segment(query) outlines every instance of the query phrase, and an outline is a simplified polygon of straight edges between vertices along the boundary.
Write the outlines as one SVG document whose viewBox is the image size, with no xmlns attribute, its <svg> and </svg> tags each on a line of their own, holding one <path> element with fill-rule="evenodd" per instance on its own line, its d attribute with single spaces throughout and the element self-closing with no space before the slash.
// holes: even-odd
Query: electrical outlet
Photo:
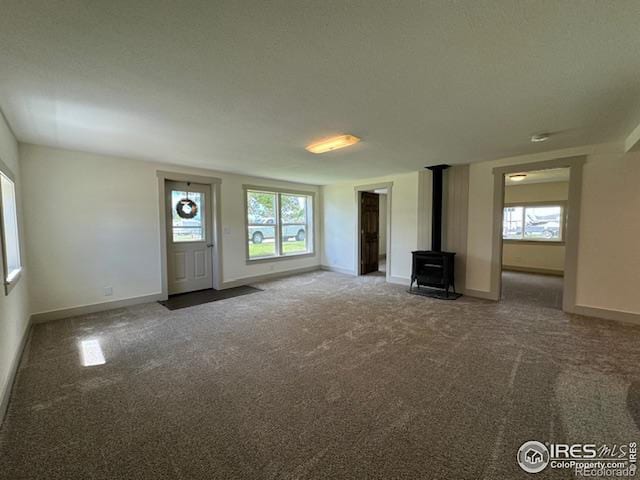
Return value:
<svg viewBox="0 0 640 480">
<path fill-rule="evenodd" d="M 111 286 L 107 286 L 105 287 L 104 288 L 104 296 L 112 296 L 113 294 L 113 287 Z"/>
</svg>

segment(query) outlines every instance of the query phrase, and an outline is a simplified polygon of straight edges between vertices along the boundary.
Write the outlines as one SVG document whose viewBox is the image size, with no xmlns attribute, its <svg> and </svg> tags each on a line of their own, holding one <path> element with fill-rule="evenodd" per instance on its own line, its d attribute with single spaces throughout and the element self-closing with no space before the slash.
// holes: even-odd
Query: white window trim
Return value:
<svg viewBox="0 0 640 480">
<path fill-rule="evenodd" d="M 567 227 L 566 223 L 567 213 L 567 201 L 546 201 L 544 202 L 515 202 L 505 203 L 503 207 L 502 228 L 504 228 L 504 210 L 507 208 L 522 207 L 523 211 L 523 238 L 506 238 L 502 237 L 502 241 L 505 243 L 521 244 L 564 245 Z M 531 208 L 534 207 L 561 207 L 560 235 L 560 239 L 556 240 L 550 240 L 530 238 L 524 238 L 524 216 L 527 208 Z"/>
<path fill-rule="evenodd" d="M 244 218 L 245 230 L 244 228 L 246 264 L 253 264 L 294 259 L 298 259 L 306 257 L 312 257 L 316 255 L 316 235 L 315 229 L 316 197 L 315 192 L 273 187 L 269 187 L 250 185 L 243 185 L 244 207 Z M 248 237 L 250 225 L 248 219 L 248 191 L 268 193 L 276 195 L 275 223 L 273 224 L 275 232 L 276 255 L 272 256 L 251 258 L 250 254 Z M 310 198 L 311 202 L 311 218 L 309 218 L 309 203 L 307 203 L 307 227 L 311 233 L 311 238 L 308 244 L 309 250 L 305 252 L 298 253 L 282 254 L 282 247 L 280 213 L 280 195 L 291 195 L 306 196 Z"/>
<path fill-rule="evenodd" d="M 3 283 L 5 288 L 5 296 L 7 296 L 20 280 L 24 267 L 22 259 L 21 239 L 21 235 L 18 212 L 18 195 L 16 181 L 15 177 L 12 172 L 4 162 L 0 159 L 0 172 L 8 179 L 12 182 L 15 198 L 15 202 L 17 229 L 18 252 L 19 268 L 15 269 L 10 272 L 8 269 L 8 264 L 6 247 L 7 243 L 6 234 L 4 226 L 4 211 L 1 187 L 1 182 L 0 185 L 0 246 L 2 251 L 0 257 L 2 264 Z"/>
</svg>

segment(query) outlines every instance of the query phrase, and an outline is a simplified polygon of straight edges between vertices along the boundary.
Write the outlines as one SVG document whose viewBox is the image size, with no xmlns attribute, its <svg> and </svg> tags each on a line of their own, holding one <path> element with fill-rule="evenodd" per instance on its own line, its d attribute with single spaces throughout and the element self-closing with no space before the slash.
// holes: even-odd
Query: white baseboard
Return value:
<svg viewBox="0 0 640 480">
<path fill-rule="evenodd" d="M 592 307 L 581 305 L 576 305 L 574 309 L 573 313 L 585 316 L 634 324 L 640 325 L 640 314 L 631 312 Z"/>
<path fill-rule="evenodd" d="M 128 298 L 117 300 L 54 310 L 31 314 L 31 322 L 35 324 L 71 317 L 99 312 L 140 304 L 153 302 L 167 299 L 160 293 Z"/>
<path fill-rule="evenodd" d="M 327 271 L 331 271 L 336 273 L 340 273 L 346 275 L 352 276 L 356 276 L 355 272 L 352 270 L 347 269 L 342 267 L 326 265 L 321 265 L 320 269 Z"/>
<path fill-rule="evenodd" d="M 475 290 L 473 289 L 464 289 L 463 294 L 467 296 L 484 299 L 495 301 L 497 301 L 498 300 L 493 292 Z"/>
<path fill-rule="evenodd" d="M 400 285 L 409 286 L 410 284 L 410 279 L 409 277 L 405 277 L 397 276 L 390 275 L 388 278 L 388 283 L 398 284 Z"/>
<path fill-rule="evenodd" d="M 11 364 L 7 381 L 0 393 L 0 427 L 3 423 L 7 412 L 11 394 L 12 392 L 19 366 L 27 345 L 31 332 L 32 326 L 32 322 L 30 319 L 29 321 Z"/>
<path fill-rule="evenodd" d="M 533 273 L 545 275 L 559 276 L 563 277 L 565 273 L 561 270 L 550 269 L 534 267 L 522 266 L 506 265 L 502 266 L 503 271 L 511 271 L 529 273 Z"/>
<path fill-rule="evenodd" d="M 571 313 L 596 318 L 640 325 L 640 313 L 638 313 L 593 307 L 581 305 L 576 305 Z M 466 289 L 463 295 L 495 301 L 498 300 L 492 292 L 481 291 L 469 289 Z"/>
<path fill-rule="evenodd" d="M 305 267 L 281 272 L 277 272 L 255 276 L 246 277 L 229 281 L 223 282 L 222 289 L 230 288 L 247 285 L 253 283 L 257 283 L 305 273 L 316 271 L 322 268 L 318 265 L 315 266 Z"/>
<path fill-rule="evenodd" d="M 35 324 L 104 311 L 140 304 L 166 300 L 166 296 L 161 293 L 157 293 L 148 295 L 92 304 L 59 309 L 48 311 L 35 313 L 31 315 L 31 322 Z M 223 283 L 222 288 L 225 289 L 284 277 L 318 270 L 320 266 L 313 266 L 282 272 L 278 272 L 234 280 Z"/>
</svg>

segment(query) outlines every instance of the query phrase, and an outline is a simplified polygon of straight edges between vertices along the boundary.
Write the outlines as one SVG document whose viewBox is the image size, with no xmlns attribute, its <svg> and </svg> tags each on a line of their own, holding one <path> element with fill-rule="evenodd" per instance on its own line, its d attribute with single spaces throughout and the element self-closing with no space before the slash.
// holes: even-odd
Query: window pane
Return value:
<svg viewBox="0 0 640 480">
<path fill-rule="evenodd" d="M 276 212 L 276 194 L 274 193 L 247 191 L 248 221 L 249 224 L 275 224 Z"/>
<path fill-rule="evenodd" d="M 523 207 L 505 207 L 503 215 L 503 239 L 522 239 L 523 233 Z"/>
<path fill-rule="evenodd" d="M 5 274 L 5 280 L 10 281 L 13 277 L 21 268 L 19 240 L 18 233 L 17 210 L 16 203 L 15 186 L 13 182 L 3 174 L 0 174 L 0 189 L 2 193 L 2 210 L 4 241 L 5 255 L 7 262 Z"/>
<path fill-rule="evenodd" d="M 306 225 L 302 224 L 290 224 L 282 226 L 282 246 L 283 254 L 303 253 L 308 251 L 308 241 L 306 233 Z"/>
<path fill-rule="evenodd" d="M 247 191 L 248 223 L 248 236 L 249 258 L 257 258 L 275 256 L 276 254 L 275 234 L 276 230 L 276 194 L 263 192 Z"/>
<path fill-rule="evenodd" d="M 306 224 L 307 222 L 306 216 L 307 196 L 297 196 L 285 194 L 281 194 L 281 222 L 285 224 L 289 223 Z"/>
<path fill-rule="evenodd" d="M 197 192 L 171 191 L 172 205 L 172 216 L 173 238 L 173 242 L 205 241 L 205 227 L 204 223 L 205 213 L 203 209 L 204 194 Z"/>
<path fill-rule="evenodd" d="M 306 196 L 283 194 L 280 197 L 280 206 L 282 223 L 281 230 L 281 238 L 282 252 L 284 255 L 302 253 L 308 252 L 310 243 L 308 234 L 309 228 L 310 199 Z"/>
<path fill-rule="evenodd" d="M 530 240 L 557 241 L 561 240 L 562 236 L 561 228 L 562 210 L 561 206 L 550 206 L 548 207 L 526 207 L 525 214 L 524 238 Z"/>
</svg>

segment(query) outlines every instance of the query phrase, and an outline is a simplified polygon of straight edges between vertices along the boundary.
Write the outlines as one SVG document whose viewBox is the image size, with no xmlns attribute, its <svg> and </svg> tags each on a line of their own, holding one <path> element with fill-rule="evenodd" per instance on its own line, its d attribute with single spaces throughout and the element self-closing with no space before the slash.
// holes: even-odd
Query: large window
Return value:
<svg viewBox="0 0 640 480">
<path fill-rule="evenodd" d="M 313 253 L 313 196 L 306 194 L 272 191 L 256 189 L 246 189 L 247 213 L 247 228 L 248 256 L 249 260 L 255 260 Z"/>
<path fill-rule="evenodd" d="M 17 214 L 17 206 L 15 186 L 13 180 L 0 171 L 0 214 L 2 218 L 1 226 L 2 230 L 2 254 L 3 256 L 5 293 L 8 294 L 12 287 L 18 280 L 22 267 L 20 255 L 19 236 Z"/>
<path fill-rule="evenodd" d="M 564 209 L 562 205 L 509 205 L 504 208 L 503 217 L 503 240 L 524 241 L 562 242 L 564 233 L 563 229 L 564 219 Z"/>
</svg>

